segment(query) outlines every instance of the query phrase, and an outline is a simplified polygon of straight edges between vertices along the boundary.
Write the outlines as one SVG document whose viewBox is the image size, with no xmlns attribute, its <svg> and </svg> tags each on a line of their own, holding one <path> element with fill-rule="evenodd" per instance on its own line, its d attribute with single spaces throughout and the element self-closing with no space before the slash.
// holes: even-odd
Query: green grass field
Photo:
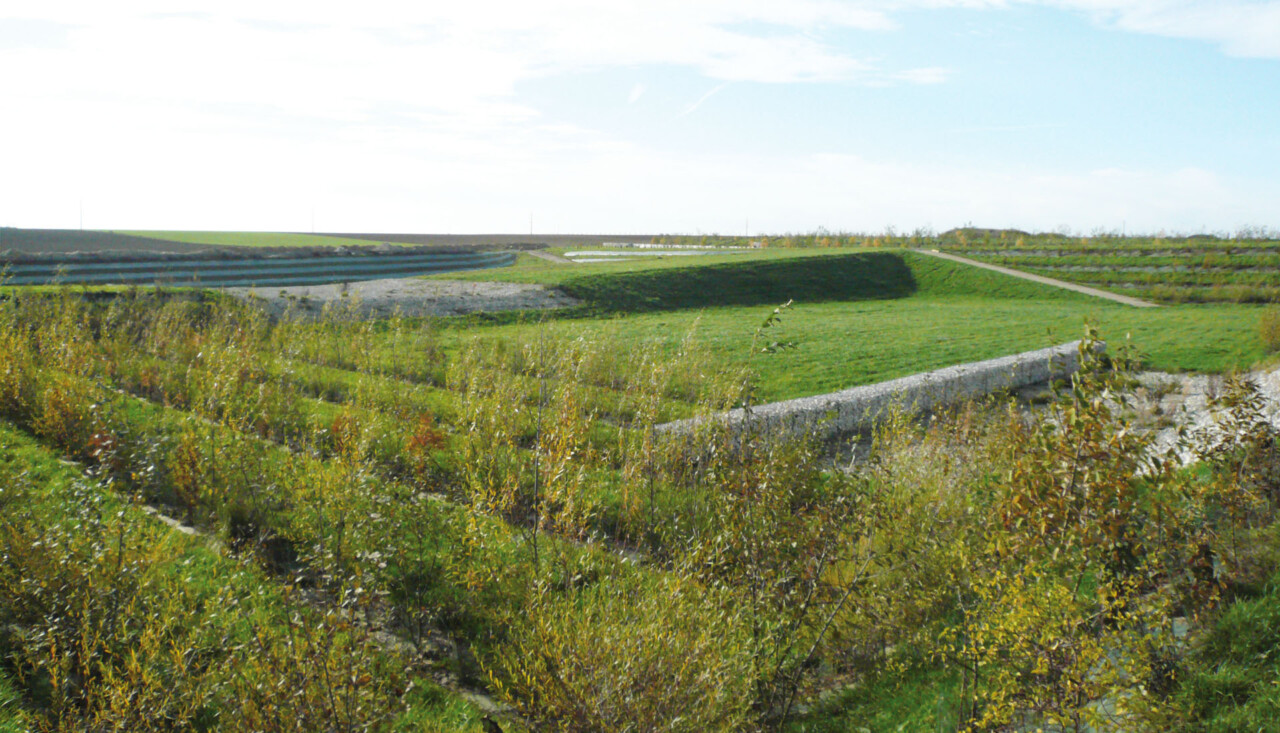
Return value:
<svg viewBox="0 0 1280 733">
<path fill-rule="evenodd" d="M 798 305 L 783 315 L 781 328 L 771 331 L 768 338 L 796 343 L 795 349 L 755 357 L 754 365 L 761 373 L 761 398 L 775 400 L 817 394 L 973 361 L 1054 345 L 1080 338 L 1088 321 L 1115 346 L 1129 336 L 1144 357 L 1144 366 L 1153 370 L 1224 372 L 1253 365 L 1265 356 L 1257 336 L 1258 308 L 1232 305 L 1186 306 L 1197 310 L 1170 309 L 1141 311 L 1120 306 L 1073 302 L 1048 303 L 997 301 L 980 298 L 919 296 L 900 300 Z M 550 321 L 547 328 L 558 336 L 582 334 L 626 343 L 657 341 L 673 352 L 690 331 L 720 359 L 746 360 L 755 330 L 771 309 L 740 307 L 629 316 L 607 321 Z M 497 336 L 508 330 L 527 331 L 537 326 L 513 325 L 490 329 Z"/>
<path fill-rule="evenodd" d="M 658 259 L 614 264 L 560 265 L 538 260 L 504 269 L 465 274 L 467 279 L 535 282 L 557 286 L 585 301 L 584 306 L 563 313 L 523 317 L 521 322 L 485 326 L 472 319 L 444 332 L 456 338 L 480 330 L 496 335 L 527 336 L 541 318 L 550 333 L 602 338 L 622 344 L 654 342 L 673 352 L 690 332 L 720 360 L 746 361 L 757 327 L 777 304 L 795 301 L 769 339 L 796 343 L 796 348 L 754 358 L 763 399 L 773 400 L 812 395 L 944 367 L 1049 346 L 1079 338 L 1090 322 L 1116 347 L 1128 337 L 1143 356 L 1146 369 L 1221 372 L 1251 367 L 1266 357 L 1257 331 L 1261 307 L 1235 304 L 1185 305 L 1154 309 L 1138 309 L 908 252 L 865 250 L 832 252 L 809 250 L 740 255 L 736 261 L 709 257 L 695 263 Z"/>
</svg>

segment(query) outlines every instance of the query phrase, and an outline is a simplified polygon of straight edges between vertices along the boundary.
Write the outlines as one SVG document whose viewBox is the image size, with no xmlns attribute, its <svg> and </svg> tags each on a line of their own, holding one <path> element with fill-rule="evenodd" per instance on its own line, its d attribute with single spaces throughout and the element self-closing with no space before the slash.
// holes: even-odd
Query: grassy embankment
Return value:
<svg viewBox="0 0 1280 733">
<path fill-rule="evenodd" d="M 772 307 L 794 299 L 777 334 L 799 347 L 760 361 L 760 396 L 771 400 L 810 395 L 1060 343 L 1077 338 L 1086 320 L 1096 325 L 1105 338 L 1122 341 L 1127 333 L 1146 356 L 1145 367 L 1158 370 L 1223 372 L 1251 366 L 1266 357 L 1258 335 L 1259 307 L 1229 304 L 1137 309 L 908 252 L 863 250 L 834 254 L 827 250 L 767 251 L 757 254 L 689 259 L 648 259 L 615 264 L 563 265 L 537 260 L 506 269 L 465 274 L 466 279 L 532 282 L 556 286 L 584 300 L 585 306 L 547 317 L 547 331 L 563 337 L 578 334 L 634 344 L 653 342 L 673 352 L 691 329 L 718 360 L 740 361 L 747 355 L 756 325 Z M 493 336 L 527 334 L 532 327 L 526 323 L 484 327 Z M 466 328 L 469 334 L 479 325 L 473 320 Z"/>
</svg>

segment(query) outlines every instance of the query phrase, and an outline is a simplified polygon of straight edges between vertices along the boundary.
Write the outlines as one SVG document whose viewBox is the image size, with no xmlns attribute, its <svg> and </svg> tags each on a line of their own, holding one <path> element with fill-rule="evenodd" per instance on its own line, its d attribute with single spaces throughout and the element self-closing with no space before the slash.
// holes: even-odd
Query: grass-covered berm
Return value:
<svg viewBox="0 0 1280 733">
<path fill-rule="evenodd" d="M 1152 454 L 1115 400 L 1126 387 L 1126 360 L 1093 358 L 1039 420 L 996 401 L 921 424 L 902 418 L 884 424 L 867 459 L 838 471 L 817 446 L 711 420 L 721 408 L 757 404 L 762 374 L 787 355 L 789 312 L 738 323 L 745 346 L 731 362 L 687 336 L 677 346 L 598 333 L 569 338 L 550 324 L 475 329 L 412 321 L 270 321 L 252 307 L 221 298 L 132 291 L 98 302 L 69 291 L 15 295 L 0 302 L 0 415 L 5 419 L 0 527 L 0 724 L 48 730 L 484 730 L 491 722 L 507 730 L 996 730 L 1043 725 L 1122 730 L 1200 729 L 1267 722 L 1270 662 L 1249 655 L 1273 645 L 1263 610 L 1280 555 L 1275 518 L 1280 455 L 1257 398 L 1243 381 L 1224 393 L 1226 443 L 1203 449 L 1191 467 Z M 208 541 L 176 536 L 141 514 L 147 503 L 206 532 Z M 459 696 L 469 688 L 506 704 L 486 721 Z M 706 415 L 692 434 L 658 429 L 662 421 Z M 1254 644 L 1228 644 L 1226 629 L 1252 629 Z M 1248 667 L 1239 673 L 1217 667 L 1231 658 Z"/>
<path fill-rule="evenodd" d="M 975 259 L 1163 303 L 1275 303 L 1280 297 L 1280 231 L 1262 228 L 1244 228 L 1232 234 L 1147 234 L 1127 235 L 1117 232 L 1096 231 L 1089 235 L 1058 232 L 1032 232 L 968 227 L 937 233 L 922 230 L 909 234 L 886 233 L 876 235 L 828 232 L 755 237 L 713 236 L 706 237 L 658 236 L 653 240 L 667 244 L 731 247 L 763 246 L 768 252 L 812 254 L 854 247 L 870 248 L 941 249 Z"/>
<path fill-rule="evenodd" d="M 668 259 L 636 258 L 629 262 L 568 265 L 523 258 L 515 267 L 448 276 L 477 280 L 506 280 L 555 286 L 583 300 L 580 307 L 559 312 L 544 323 L 517 315 L 480 317 L 442 325 L 432 343 L 470 338 L 478 328 L 496 336 L 528 341 L 541 328 L 566 339 L 581 337 L 618 343 L 622 352 L 647 344 L 670 356 L 680 352 L 687 332 L 696 331 L 700 345 L 713 362 L 739 364 L 750 349 L 756 323 L 772 307 L 791 299 L 795 306 L 786 314 L 783 340 L 799 346 L 754 365 L 760 400 L 771 401 L 813 395 L 1077 340 L 1086 321 L 1114 339 L 1129 335 L 1141 346 L 1146 370 L 1224 372 L 1249 368 L 1267 356 L 1258 326 L 1265 313 L 1261 306 L 1237 304 L 1192 304 L 1140 309 L 908 251 L 896 250 L 767 249 L 731 255 Z M 380 346 L 389 359 L 391 343 Z"/>
</svg>

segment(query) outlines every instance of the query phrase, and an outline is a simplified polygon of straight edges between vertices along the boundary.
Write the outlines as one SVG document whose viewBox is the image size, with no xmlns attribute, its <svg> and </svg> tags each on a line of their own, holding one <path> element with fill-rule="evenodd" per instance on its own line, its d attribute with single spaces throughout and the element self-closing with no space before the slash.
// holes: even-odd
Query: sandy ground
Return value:
<svg viewBox="0 0 1280 733">
<path fill-rule="evenodd" d="M 577 300 L 558 291 L 540 285 L 492 282 L 407 279 L 384 279 L 335 284 L 273 288 L 227 288 L 226 292 L 242 297 L 257 296 L 273 315 L 281 315 L 291 308 L 297 313 L 319 316 L 326 306 L 362 317 L 389 317 L 398 310 L 404 316 L 447 316 L 478 312 L 547 309 L 577 305 Z"/>
</svg>

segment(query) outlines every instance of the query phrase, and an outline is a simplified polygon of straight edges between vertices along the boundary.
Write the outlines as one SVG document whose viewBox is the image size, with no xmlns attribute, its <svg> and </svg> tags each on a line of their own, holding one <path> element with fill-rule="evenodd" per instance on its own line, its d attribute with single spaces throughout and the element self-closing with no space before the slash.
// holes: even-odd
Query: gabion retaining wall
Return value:
<svg viewBox="0 0 1280 733">
<path fill-rule="evenodd" d="M 956 404 L 1001 390 L 1016 389 L 1069 376 L 1079 368 L 1079 341 L 979 362 L 957 365 L 875 384 L 856 387 L 832 393 L 760 405 L 751 410 L 751 426 L 772 434 L 812 433 L 824 439 L 869 432 L 887 411 L 898 408 L 912 412 L 923 412 Z M 695 418 L 665 424 L 664 429 L 680 431 L 692 427 Z M 724 415 L 731 423 L 742 423 L 746 418 L 745 410 L 735 409 Z M 1106 346 L 1099 342 L 1100 352 Z"/>
</svg>

